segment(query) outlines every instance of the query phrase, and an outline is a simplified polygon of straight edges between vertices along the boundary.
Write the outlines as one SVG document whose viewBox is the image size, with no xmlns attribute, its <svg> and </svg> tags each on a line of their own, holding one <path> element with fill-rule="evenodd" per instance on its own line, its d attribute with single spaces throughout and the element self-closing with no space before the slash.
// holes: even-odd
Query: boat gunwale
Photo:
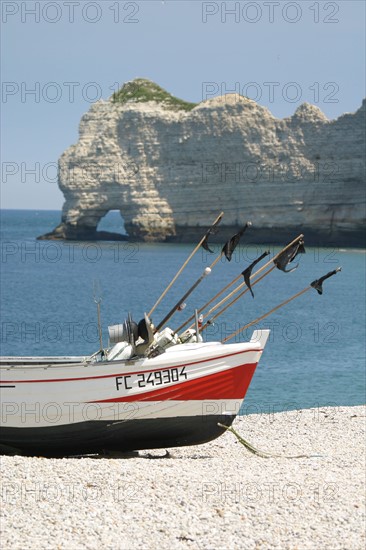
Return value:
<svg viewBox="0 0 366 550">
<path fill-rule="evenodd" d="M 172 346 L 165 350 L 164 353 L 154 357 L 134 356 L 129 359 L 95 360 L 94 358 L 96 354 L 89 356 L 80 356 L 80 358 L 75 356 L 51 356 L 47 357 L 37 356 L 32 357 L 4 356 L 0 356 L 0 369 L 19 368 L 57 368 L 64 367 L 68 368 L 82 366 L 86 367 L 105 366 L 120 364 L 124 364 L 131 365 L 149 360 L 153 361 L 160 357 L 177 353 L 179 357 L 178 361 L 180 362 L 182 353 L 186 353 L 190 355 L 200 350 L 210 348 L 216 348 L 221 351 L 227 350 L 222 356 L 230 355 L 247 351 L 245 348 L 250 346 L 250 351 L 263 351 L 260 340 L 256 341 L 251 341 L 229 344 L 224 344 L 218 341 L 183 344 Z M 204 353 L 202 355 L 204 360 Z"/>
<path fill-rule="evenodd" d="M 122 369 L 129 365 L 141 368 L 143 373 L 146 369 L 146 365 L 143 364 L 145 357 L 136 361 L 111 361 L 88 363 L 79 363 L 64 365 L 60 364 L 48 365 L 11 365 L 9 366 L 1 365 L 0 370 L 6 371 L 27 370 L 37 370 L 41 369 L 44 370 L 62 368 L 70 369 L 73 367 L 95 367 L 99 368 L 114 367 L 113 370 L 118 369 Z M 182 366 L 189 366 L 218 360 L 246 353 L 262 353 L 264 348 L 258 343 L 257 347 L 251 342 L 246 342 L 247 349 L 243 349 L 243 344 L 240 346 L 242 349 L 231 350 L 231 353 L 226 353 L 218 355 L 197 357 L 192 357 L 193 361 L 188 362 L 182 360 L 177 362 L 172 360 L 172 364 L 161 366 L 159 364 L 147 365 L 152 372 L 164 370 L 171 368 L 176 368 Z M 75 378 L 24 380 L 4 380 L 3 383 L 33 383 L 37 382 L 41 383 L 49 381 L 54 382 L 63 382 L 114 377 L 120 375 L 120 371 L 118 372 L 101 374 L 79 378 Z M 124 375 L 137 373 L 137 371 L 124 372 Z M 238 347 L 236 344 L 231 344 L 229 348 Z M 230 345 L 225 345 L 226 350 Z M 137 361 L 140 364 L 136 365 Z"/>
</svg>

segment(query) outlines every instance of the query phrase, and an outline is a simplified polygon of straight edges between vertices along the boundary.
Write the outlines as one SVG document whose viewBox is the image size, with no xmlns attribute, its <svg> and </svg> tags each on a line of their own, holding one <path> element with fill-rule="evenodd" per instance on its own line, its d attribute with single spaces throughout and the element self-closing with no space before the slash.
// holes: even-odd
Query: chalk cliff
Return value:
<svg viewBox="0 0 366 550">
<path fill-rule="evenodd" d="M 306 233 L 308 242 L 327 244 L 362 244 L 365 215 L 365 99 L 359 110 L 330 121 L 316 106 L 303 103 L 290 118 L 277 119 L 267 109 L 244 97 L 234 94 L 218 97 L 195 105 L 175 98 L 150 81 L 139 79 L 127 84 L 107 101 L 98 101 L 80 120 L 79 141 L 64 152 L 59 160 L 59 185 L 65 197 L 61 223 L 50 233 L 39 238 L 69 239 L 119 238 L 119 235 L 100 234 L 97 230 L 98 222 L 109 210 L 120 210 L 129 238 L 147 241 L 195 241 L 222 209 L 225 213 L 218 238 L 222 242 L 247 220 L 254 222 L 250 236 L 252 241 L 280 242 L 299 230 Z"/>
</svg>

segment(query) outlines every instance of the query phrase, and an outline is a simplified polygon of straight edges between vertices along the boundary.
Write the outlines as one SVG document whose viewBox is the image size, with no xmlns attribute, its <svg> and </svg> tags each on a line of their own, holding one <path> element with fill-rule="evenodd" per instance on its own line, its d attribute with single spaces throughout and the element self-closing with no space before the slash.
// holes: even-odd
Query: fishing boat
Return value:
<svg viewBox="0 0 366 550">
<path fill-rule="evenodd" d="M 303 235 L 299 236 L 253 274 L 252 269 L 270 252 L 264 253 L 175 330 L 170 329 L 166 324 L 176 312 L 183 309 L 184 301 L 211 272 L 215 264 L 224 256 L 229 260 L 244 231 L 250 226 L 249 222 L 225 244 L 219 255 L 194 284 L 155 327 L 151 320 L 151 315 L 200 246 L 209 251 L 207 239 L 221 219 L 221 213 L 151 309 L 137 325 L 130 316 L 122 323 L 109 327 L 109 345 L 104 349 L 100 319 L 100 299 L 96 298 L 100 343 L 99 351 L 88 357 L 0 357 L 0 396 L 1 402 L 0 453 L 7 454 L 39 455 L 50 457 L 136 451 L 143 449 L 166 448 L 206 443 L 218 437 L 231 425 L 239 411 L 269 336 L 269 329 L 254 330 L 250 341 L 227 344 L 229 340 L 312 288 L 321 294 L 323 281 L 338 272 L 339 268 L 314 281 L 310 285 L 257 319 L 243 326 L 220 342 L 203 342 L 202 333 L 209 324 L 248 291 L 254 296 L 253 287 L 276 267 L 287 273 L 294 271 L 285 267 L 299 254 L 304 252 Z M 222 299 L 211 306 L 228 288 L 236 284 L 241 278 L 245 279 Z M 193 319 L 194 323 L 181 332 Z"/>
<path fill-rule="evenodd" d="M 106 360 L 100 356 L 89 358 L 63 357 L 1 358 L 1 413 L 2 419 L 0 451 L 52 456 L 175 447 L 205 443 L 221 435 L 225 429 L 217 424 L 230 426 L 239 410 L 267 340 L 269 331 L 254 331 L 250 342 L 226 345 L 219 342 L 198 342 L 172 346 L 156 357 Z"/>
</svg>

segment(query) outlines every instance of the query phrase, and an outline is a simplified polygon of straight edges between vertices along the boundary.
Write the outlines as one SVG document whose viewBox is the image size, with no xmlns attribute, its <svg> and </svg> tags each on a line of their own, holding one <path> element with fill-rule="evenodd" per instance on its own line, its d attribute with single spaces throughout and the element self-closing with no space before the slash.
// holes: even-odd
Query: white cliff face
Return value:
<svg viewBox="0 0 366 550">
<path fill-rule="evenodd" d="M 357 112 L 329 121 L 318 108 L 308 104 L 301 105 L 292 116 L 281 120 L 253 101 L 233 94 L 203 102 L 189 111 L 175 110 L 155 101 L 118 103 L 99 101 L 81 119 L 79 141 L 62 154 L 59 163 L 59 184 L 65 198 L 61 225 L 43 238 L 92 238 L 100 220 L 109 210 L 120 210 L 129 236 L 147 241 L 172 239 L 188 241 L 201 235 L 222 209 L 225 213 L 220 232 L 221 241 L 236 228 L 249 219 L 253 222 L 252 234 L 270 242 L 296 229 L 304 231 L 325 243 L 330 241 L 354 244 L 361 237 L 365 214 L 365 101 Z"/>
</svg>

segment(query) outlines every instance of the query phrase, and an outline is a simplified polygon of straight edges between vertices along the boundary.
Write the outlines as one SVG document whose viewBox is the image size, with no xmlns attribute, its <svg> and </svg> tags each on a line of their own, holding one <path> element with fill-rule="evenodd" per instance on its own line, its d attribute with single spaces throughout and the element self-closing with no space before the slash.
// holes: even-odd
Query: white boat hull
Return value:
<svg viewBox="0 0 366 550">
<path fill-rule="evenodd" d="M 195 444 L 206 442 L 220 435 L 224 429 L 217 426 L 218 422 L 230 425 L 238 412 L 264 348 L 270 331 L 254 331 L 251 342 L 238 344 L 204 343 L 176 345 L 155 358 L 124 361 L 101 361 L 92 363 L 79 358 L 1 358 L 1 424 L 0 445 L 3 451 L 15 449 L 25 454 L 41 454 L 49 456 L 100 452 L 104 450 L 124 451 Z"/>
</svg>

